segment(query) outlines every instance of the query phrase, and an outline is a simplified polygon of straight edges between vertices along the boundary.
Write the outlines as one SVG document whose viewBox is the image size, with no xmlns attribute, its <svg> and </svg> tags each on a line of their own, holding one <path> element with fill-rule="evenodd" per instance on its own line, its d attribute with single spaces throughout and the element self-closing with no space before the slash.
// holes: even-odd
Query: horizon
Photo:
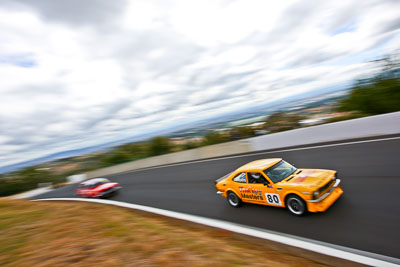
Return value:
<svg viewBox="0 0 400 267">
<path fill-rule="evenodd" d="M 34 158 L 8 165 L 0 165 L 0 174 L 4 174 L 35 166 L 41 164 L 60 160 L 82 156 L 104 151 L 110 149 L 112 149 L 125 144 L 131 143 L 144 142 L 148 141 L 152 138 L 159 136 L 167 136 L 171 135 L 174 136 L 174 133 L 181 130 L 187 131 L 188 130 L 192 131 L 194 128 L 198 128 L 197 123 L 201 121 L 209 121 L 212 119 L 220 119 L 219 124 L 220 124 L 238 120 L 227 119 L 225 118 L 235 115 L 243 116 L 259 108 L 258 106 L 253 109 L 238 110 L 214 116 L 210 118 L 204 118 L 190 123 L 186 123 L 179 125 L 173 125 L 163 129 L 156 134 L 153 132 L 146 133 L 136 136 L 131 136 L 123 139 L 112 141 L 113 142 L 99 144 L 87 147 L 78 148 L 78 149 L 58 151 L 54 153 L 48 154 L 38 158 Z M 277 112 L 281 107 L 276 106 L 279 104 L 283 104 L 283 106 L 299 101 L 304 101 L 312 99 L 316 97 L 321 97 L 321 93 L 315 93 L 308 97 L 304 97 L 304 95 L 297 97 L 289 97 L 275 102 L 276 104 L 269 111 L 265 111 L 264 114 L 271 114 Z M 349 87 L 336 87 L 336 90 L 331 90 L 325 98 L 331 98 L 330 94 L 335 94 L 344 91 L 348 91 Z M 211 124 L 216 124 L 213 120 L 212 122 L 208 122 L 208 125 L 203 124 L 200 128 L 209 128 Z M 176 127 L 179 127 L 172 131 L 170 130 Z"/>
<path fill-rule="evenodd" d="M 50 1 L 5 0 L 0 3 L 0 28 L 2 32 L 0 47 L 0 76 L 3 82 L 0 88 L 0 168 L 66 151 L 72 151 L 116 142 L 135 136 L 141 136 L 219 116 L 262 104 L 266 105 L 303 95 L 351 84 L 358 79 L 372 75 L 376 70 L 376 65 L 370 62 L 392 52 L 400 46 L 399 2 L 354 0 L 343 3 L 304 1 L 286 1 L 281 3 L 237 1 L 118 1 L 98 0 L 82 1 L 74 0 L 58 2 Z"/>
</svg>

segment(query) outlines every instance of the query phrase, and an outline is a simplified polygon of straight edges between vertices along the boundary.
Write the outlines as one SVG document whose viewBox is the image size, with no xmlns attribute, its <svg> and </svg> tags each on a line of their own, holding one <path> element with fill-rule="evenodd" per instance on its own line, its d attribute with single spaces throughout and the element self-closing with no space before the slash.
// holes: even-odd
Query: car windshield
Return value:
<svg viewBox="0 0 400 267">
<path fill-rule="evenodd" d="M 108 179 L 104 178 L 94 178 L 96 179 L 89 180 L 84 182 L 80 184 L 80 187 L 89 188 L 93 188 L 98 186 L 102 184 L 110 182 Z"/>
<path fill-rule="evenodd" d="M 265 170 L 264 171 L 265 174 L 275 183 L 282 181 L 284 179 L 292 174 L 296 171 L 296 168 L 290 164 L 283 160 L 280 162 Z"/>
</svg>

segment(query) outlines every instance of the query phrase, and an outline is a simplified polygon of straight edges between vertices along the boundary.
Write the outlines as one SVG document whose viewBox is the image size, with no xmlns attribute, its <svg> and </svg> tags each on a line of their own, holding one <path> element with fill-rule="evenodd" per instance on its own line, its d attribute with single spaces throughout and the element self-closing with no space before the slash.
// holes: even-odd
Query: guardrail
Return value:
<svg viewBox="0 0 400 267">
<path fill-rule="evenodd" d="M 238 141 L 230 142 L 193 149 L 144 159 L 117 165 L 93 171 L 87 173 L 87 178 L 91 178 L 119 173 L 134 170 L 169 164 L 231 155 L 271 149 L 324 142 L 338 141 L 349 139 L 368 137 L 396 134 L 400 133 L 400 112 L 386 114 L 380 115 L 345 121 L 304 128 L 246 139 Z"/>
<path fill-rule="evenodd" d="M 349 139 L 368 137 L 396 134 L 400 133 L 400 112 L 391 113 L 338 122 L 326 124 L 310 127 L 297 129 L 280 133 L 273 134 L 256 137 L 249 140 L 251 144 L 252 151 L 256 151 L 309 144 L 344 140 Z"/>
</svg>

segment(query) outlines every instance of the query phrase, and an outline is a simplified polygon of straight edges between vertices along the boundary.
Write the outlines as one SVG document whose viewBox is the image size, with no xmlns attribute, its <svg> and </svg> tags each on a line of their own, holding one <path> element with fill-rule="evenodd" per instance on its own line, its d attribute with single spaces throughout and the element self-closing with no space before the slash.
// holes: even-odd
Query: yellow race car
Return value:
<svg viewBox="0 0 400 267">
<path fill-rule="evenodd" d="M 292 214 L 300 216 L 308 212 L 322 212 L 326 210 L 342 195 L 343 191 L 340 187 L 340 179 L 337 178 L 337 172 L 332 170 L 314 169 L 298 169 L 280 158 L 272 158 L 253 161 L 242 166 L 236 170 L 216 180 L 217 194 L 227 198 L 229 204 L 234 207 L 239 207 L 241 202 L 245 202 L 264 205 L 280 207 L 286 207 Z"/>
</svg>

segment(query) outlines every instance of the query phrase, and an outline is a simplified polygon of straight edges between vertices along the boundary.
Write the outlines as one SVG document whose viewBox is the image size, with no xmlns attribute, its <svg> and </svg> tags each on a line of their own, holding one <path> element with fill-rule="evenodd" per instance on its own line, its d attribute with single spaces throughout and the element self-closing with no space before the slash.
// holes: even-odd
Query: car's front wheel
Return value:
<svg viewBox="0 0 400 267">
<path fill-rule="evenodd" d="M 299 197 L 295 195 L 290 195 L 286 200 L 286 206 L 290 213 L 291 213 L 297 216 L 301 216 L 305 214 L 307 211 L 306 203 Z"/>
<path fill-rule="evenodd" d="M 239 197 L 234 193 L 233 192 L 229 192 L 227 198 L 228 202 L 231 206 L 236 208 L 240 206 L 241 205 L 241 201 Z"/>
</svg>

